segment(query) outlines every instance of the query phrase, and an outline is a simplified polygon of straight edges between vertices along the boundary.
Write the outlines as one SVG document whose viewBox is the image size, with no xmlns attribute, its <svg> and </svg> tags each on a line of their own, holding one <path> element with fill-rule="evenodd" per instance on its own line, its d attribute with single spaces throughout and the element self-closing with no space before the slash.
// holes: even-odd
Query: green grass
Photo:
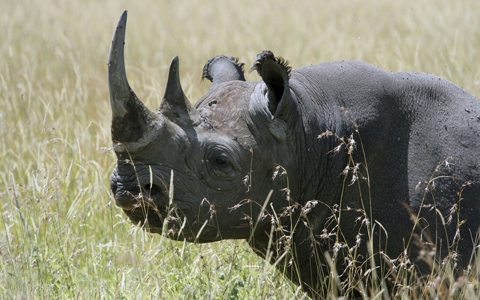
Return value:
<svg viewBox="0 0 480 300">
<path fill-rule="evenodd" d="M 268 49 L 285 58 L 295 67 L 324 61 L 360 59 L 390 70 L 423 71 L 441 76 L 463 87 L 472 94 L 480 96 L 480 2 L 476 0 L 402 1 L 306 1 L 293 3 L 289 1 L 262 2 L 249 0 L 240 2 L 216 1 L 125 1 L 3 0 L 0 14 L 0 299 L 303 299 L 303 293 L 266 262 L 258 258 L 243 241 L 234 241 L 197 245 L 171 241 L 160 236 L 147 234 L 131 225 L 120 209 L 116 208 L 109 192 L 108 178 L 116 159 L 110 148 L 110 113 L 106 68 L 110 40 L 117 20 L 123 8 L 129 10 L 126 51 L 127 71 L 130 82 L 141 99 L 152 109 L 157 107 L 162 97 L 169 63 L 173 56 L 180 55 L 182 83 L 189 98 L 195 102 L 210 86 L 199 82 L 203 65 L 213 54 L 237 55 L 249 68 L 258 52 Z M 442 299 L 458 294 L 461 299 L 479 299 L 478 264 L 473 266 L 472 277 L 455 281 L 448 272 L 443 277 L 431 276 L 434 280 L 451 282 L 444 286 L 431 281 L 421 296 Z M 246 80 L 257 80 L 258 76 L 252 72 Z M 413 287 L 411 282 L 405 282 L 405 291 Z M 403 299 L 416 298 L 405 293 Z"/>
</svg>

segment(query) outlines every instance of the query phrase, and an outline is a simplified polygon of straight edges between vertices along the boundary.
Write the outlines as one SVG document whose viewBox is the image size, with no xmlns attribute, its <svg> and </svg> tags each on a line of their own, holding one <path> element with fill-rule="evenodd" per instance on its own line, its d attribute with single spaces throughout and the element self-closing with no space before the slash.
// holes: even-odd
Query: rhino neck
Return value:
<svg viewBox="0 0 480 300">
<path fill-rule="evenodd" d="M 296 81 L 292 75 L 291 87 L 295 105 L 294 110 L 298 112 L 298 117 L 295 124 L 289 124 L 286 142 L 277 144 L 273 143 L 269 144 L 271 152 L 276 154 L 275 161 L 286 169 L 289 182 L 289 188 L 293 202 L 300 205 L 295 214 L 282 220 L 285 231 L 271 230 L 269 226 L 256 231 L 249 244 L 256 254 L 273 264 L 293 282 L 301 284 L 306 292 L 313 296 L 314 291 L 320 289 L 317 285 L 321 284 L 324 273 L 328 277 L 327 263 L 323 253 L 332 245 L 313 237 L 319 237 L 332 215 L 333 208 L 342 196 L 340 190 L 330 188 L 334 186 L 341 186 L 344 179 L 341 174 L 349 160 L 343 147 L 337 154 L 334 150 L 341 142 L 338 137 L 344 137 L 349 131 L 345 127 L 342 116 L 336 116 L 338 110 L 312 102 L 311 92 L 297 85 Z M 301 216 L 300 211 L 315 202 L 315 205 L 306 216 Z M 277 203 L 286 204 L 284 197 L 278 195 Z M 321 138 L 316 138 L 321 134 L 330 130 L 333 134 L 326 134 Z M 327 229 L 335 233 L 333 227 Z M 289 237 L 284 236 L 291 233 Z"/>
<path fill-rule="evenodd" d="M 319 200 L 332 206 L 340 195 L 335 189 L 330 189 L 343 181 L 340 175 L 348 160 L 343 147 L 338 153 L 334 149 L 341 144 L 339 138 L 344 136 L 349 132 L 342 121 L 343 117 L 338 115 L 338 110 L 333 109 L 327 105 L 319 105 L 312 102 L 311 91 L 306 91 L 304 87 L 299 86 L 292 76 L 292 94 L 296 104 L 299 117 L 295 126 L 289 126 L 291 129 L 287 138 L 289 149 L 281 153 L 294 153 L 292 160 L 289 175 L 297 185 L 292 191 L 294 200 L 302 205 L 311 200 Z"/>
</svg>

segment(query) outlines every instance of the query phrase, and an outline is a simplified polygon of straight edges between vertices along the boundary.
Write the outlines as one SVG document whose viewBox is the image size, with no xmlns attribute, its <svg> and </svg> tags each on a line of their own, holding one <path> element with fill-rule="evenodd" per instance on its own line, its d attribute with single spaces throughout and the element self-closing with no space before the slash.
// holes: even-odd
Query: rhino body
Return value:
<svg viewBox="0 0 480 300">
<path fill-rule="evenodd" d="M 458 267 L 465 267 L 469 262 L 480 220 L 480 101 L 454 84 L 440 78 L 420 73 L 393 73 L 365 63 L 353 61 L 325 63 L 291 70 L 287 62 L 266 51 L 259 54 L 252 69 L 258 72 L 262 80 L 255 82 L 245 82 L 242 65 L 236 60 L 225 56 L 214 57 L 205 65 L 203 77 L 213 81 L 210 90 L 192 107 L 182 91 L 178 73 L 178 57 L 172 61 L 164 98 L 157 112 L 148 110 L 129 87 L 124 68 L 123 56 L 126 16 L 124 11 L 114 35 L 109 60 L 109 79 L 112 109 L 112 141 L 119 161 L 111 176 L 111 187 L 117 203 L 133 221 L 151 232 L 168 234 L 169 238 L 194 242 L 210 242 L 225 239 L 246 239 L 257 254 L 270 259 L 292 280 L 300 284 L 314 298 L 325 285 L 324 279 L 329 273 L 329 257 L 342 272 L 351 256 L 360 261 L 367 259 L 372 251 L 380 262 L 386 257 L 393 259 L 405 252 L 417 263 L 420 271 L 427 272 L 421 254 L 428 242 L 435 243 L 439 260 L 450 252 L 457 253 Z M 369 239 L 373 240 L 373 250 L 366 247 Z"/>
</svg>

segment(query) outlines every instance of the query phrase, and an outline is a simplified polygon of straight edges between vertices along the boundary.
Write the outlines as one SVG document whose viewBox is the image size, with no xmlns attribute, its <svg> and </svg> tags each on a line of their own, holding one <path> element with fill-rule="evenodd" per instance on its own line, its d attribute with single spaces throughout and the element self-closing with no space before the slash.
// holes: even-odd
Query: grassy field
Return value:
<svg viewBox="0 0 480 300">
<path fill-rule="evenodd" d="M 390 1 L 285 1 L 129 1 L 3 0 L 0 13 L 0 299 L 304 299 L 305 295 L 268 264 L 257 257 L 244 242 L 234 241 L 197 245 L 171 241 L 160 236 L 147 234 L 131 225 L 120 209 L 116 208 L 109 190 L 108 178 L 116 160 L 110 146 L 110 112 L 106 70 L 107 57 L 113 30 L 122 10 L 129 10 L 126 50 L 127 71 L 130 82 L 140 98 L 152 109 L 157 107 L 163 94 L 168 66 L 173 55 L 180 55 L 182 84 L 189 99 L 198 99 L 209 87 L 208 82 L 200 82 L 202 67 L 211 56 L 221 54 L 237 56 L 250 67 L 257 53 L 267 48 L 289 60 L 293 67 L 335 60 L 363 60 L 392 71 L 422 71 L 445 77 L 480 98 L 480 0 Z M 444 299 L 455 296 L 465 299 L 480 299 L 478 276 L 451 284 L 447 290 L 437 289 L 434 283 L 421 294 L 423 298 Z M 257 80 L 258 76 L 252 72 L 246 80 Z"/>
</svg>

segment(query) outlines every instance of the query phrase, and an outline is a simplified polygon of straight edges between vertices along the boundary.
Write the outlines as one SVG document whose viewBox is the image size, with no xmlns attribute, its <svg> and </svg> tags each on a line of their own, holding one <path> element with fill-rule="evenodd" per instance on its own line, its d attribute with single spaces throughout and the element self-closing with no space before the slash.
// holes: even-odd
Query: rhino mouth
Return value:
<svg viewBox="0 0 480 300">
<path fill-rule="evenodd" d="M 175 185 L 174 193 L 170 194 L 170 177 L 171 169 L 156 165 L 145 165 L 137 164 L 134 168 L 130 165 L 119 162 L 113 171 L 110 178 L 111 190 L 117 206 L 121 208 L 133 223 L 152 233 L 167 234 L 169 238 L 177 240 L 199 241 L 203 243 L 203 239 L 197 239 L 197 232 L 200 227 L 204 227 L 204 231 L 218 231 L 218 227 L 210 228 L 212 224 L 204 224 L 205 220 L 211 218 L 211 210 L 208 201 L 198 200 L 207 198 L 191 192 L 185 185 L 180 184 Z M 191 180 L 180 172 L 177 178 L 181 178 L 180 182 Z"/>
<path fill-rule="evenodd" d="M 162 223 L 162 221 L 168 213 L 169 200 L 168 195 L 168 189 L 164 179 L 160 176 L 153 176 L 146 174 L 145 170 L 134 170 L 133 168 L 119 164 L 114 170 L 110 178 L 111 190 L 114 196 L 116 205 L 124 210 L 133 222 L 138 223 L 144 223 L 148 220 L 149 223 Z"/>
<path fill-rule="evenodd" d="M 167 201 L 160 188 L 160 187 L 154 185 L 148 184 L 144 186 L 138 186 L 134 188 L 126 189 L 122 188 L 118 189 L 118 184 L 112 186 L 112 190 L 115 199 L 116 205 L 123 209 L 127 211 L 131 211 L 140 208 L 147 208 L 161 211 L 166 210 L 167 206 Z"/>
<path fill-rule="evenodd" d="M 130 220 L 135 224 L 140 226 L 153 233 L 161 233 L 165 221 L 168 217 L 169 213 L 168 197 L 166 197 L 161 188 L 155 185 L 146 184 L 142 186 L 138 185 L 134 188 L 129 189 L 119 188 L 112 184 L 112 191 L 114 195 L 116 205 L 123 209 Z"/>
</svg>

